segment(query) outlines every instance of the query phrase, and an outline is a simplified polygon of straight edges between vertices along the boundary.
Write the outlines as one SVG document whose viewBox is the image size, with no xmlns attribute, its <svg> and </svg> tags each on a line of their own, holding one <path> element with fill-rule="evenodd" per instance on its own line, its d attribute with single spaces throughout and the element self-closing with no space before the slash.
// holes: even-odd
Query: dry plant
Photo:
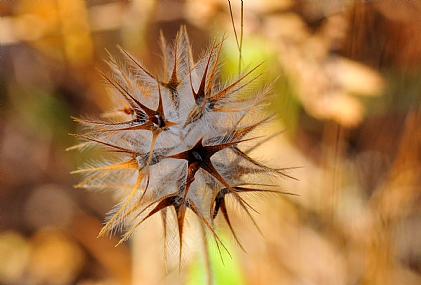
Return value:
<svg viewBox="0 0 421 285">
<path fill-rule="evenodd" d="M 199 229 L 207 232 L 214 238 L 219 251 L 227 249 L 217 233 L 214 221 L 219 213 L 223 216 L 235 240 L 241 245 L 230 220 L 227 199 L 232 199 L 238 208 L 245 212 L 256 226 L 252 213 L 254 209 L 242 194 L 247 193 L 282 193 L 276 181 L 280 177 L 290 177 L 286 172 L 287 168 L 272 168 L 252 157 L 250 153 L 268 139 L 263 127 L 275 117 L 271 114 L 262 114 L 262 110 L 267 104 L 266 100 L 271 90 L 270 85 L 257 90 L 252 86 L 266 71 L 258 72 L 259 65 L 241 74 L 231 83 L 218 82 L 223 37 L 221 41 L 214 40 L 200 59 L 194 61 L 186 28 L 182 27 L 172 45 L 168 45 L 161 33 L 161 43 L 163 63 L 162 71 L 156 74 L 148 70 L 126 50 L 119 48 L 125 61 L 121 62 L 110 54 L 109 66 L 112 73 L 100 72 L 112 95 L 115 105 L 99 119 L 74 119 L 86 128 L 86 132 L 75 136 L 85 141 L 74 148 L 82 149 L 93 146 L 101 146 L 113 154 L 100 161 L 87 164 L 82 168 L 73 172 L 85 175 L 85 179 L 75 187 L 82 188 L 114 191 L 120 201 L 110 213 L 106 223 L 99 235 L 126 230 L 119 243 L 129 238 L 144 222 L 157 213 L 161 214 L 166 258 L 174 239 L 179 241 L 178 258 L 180 267 L 182 263 L 185 228 L 189 210 L 200 220 Z M 177 226 L 178 235 L 171 235 L 173 226 Z"/>
</svg>

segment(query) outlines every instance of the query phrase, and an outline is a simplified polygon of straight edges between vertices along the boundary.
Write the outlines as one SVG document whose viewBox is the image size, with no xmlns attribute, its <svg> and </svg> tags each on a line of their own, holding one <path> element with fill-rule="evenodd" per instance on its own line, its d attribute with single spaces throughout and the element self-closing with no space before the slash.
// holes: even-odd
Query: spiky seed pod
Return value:
<svg viewBox="0 0 421 285">
<path fill-rule="evenodd" d="M 276 186 L 266 182 L 262 176 L 287 176 L 282 169 L 270 168 L 250 157 L 249 152 L 266 138 L 252 136 L 260 126 L 271 119 L 270 115 L 264 117 L 260 111 L 266 105 L 262 102 L 270 89 L 253 90 L 251 84 L 262 76 L 263 72 L 253 76 L 258 66 L 243 74 L 229 85 L 218 82 L 218 72 L 223 41 L 214 41 L 204 55 L 195 63 L 185 28 L 181 28 L 172 46 L 168 47 L 161 34 L 163 54 L 163 72 L 158 75 L 152 73 L 124 49 L 119 48 L 127 64 L 122 64 L 110 55 L 111 74 L 100 73 L 111 91 L 115 104 L 114 108 L 100 119 L 74 119 L 86 127 L 87 132 L 76 136 L 86 141 L 78 146 L 100 145 L 114 153 L 114 158 L 73 172 L 87 175 L 76 187 L 115 190 L 121 200 L 111 213 L 100 235 L 123 228 L 127 229 L 120 242 L 125 240 L 147 219 L 159 212 L 162 216 L 164 234 L 167 234 L 167 209 L 171 208 L 175 210 L 174 220 L 177 224 L 181 259 L 186 211 L 192 211 L 215 238 L 218 246 L 224 247 L 215 231 L 214 219 L 221 212 L 236 240 L 238 240 L 229 218 L 226 197 L 230 196 L 250 217 L 257 226 L 250 213 L 252 207 L 242 196 L 242 192 L 272 192 Z"/>
</svg>

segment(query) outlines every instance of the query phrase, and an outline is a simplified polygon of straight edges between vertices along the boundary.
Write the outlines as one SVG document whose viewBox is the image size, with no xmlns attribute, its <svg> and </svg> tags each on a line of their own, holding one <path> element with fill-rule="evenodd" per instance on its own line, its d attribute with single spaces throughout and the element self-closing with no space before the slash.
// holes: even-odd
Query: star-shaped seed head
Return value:
<svg viewBox="0 0 421 285">
<path fill-rule="evenodd" d="M 76 187 L 115 191 L 121 200 L 110 214 L 100 236 L 115 231 L 125 230 L 121 242 L 128 238 L 148 219 L 157 214 L 162 216 L 165 244 L 169 226 L 178 227 L 179 257 L 181 263 L 183 245 L 185 241 L 185 221 L 188 217 L 196 216 L 203 229 L 214 237 L 219 249 L 226 249 L 217 233 L 215 220 L 221 212 L 235 239 L 239 242 L 230 218 L 235 212 L 230 210 L 231 204 L 237 204 L 237 208 L 245 212 L 257 227 L 257 223 L 251 214 L 255 210 L 243 194 L 247 192 L 277 192 L 278 184 L 269 181 L 277 177 L 289 177 L 283 169 L 272 168 L 252 157 L 251 153 L 257 145 L 262 145 L 266 139 L 258 130 L 273 118 L 269 115 L 262 115 L 263 101 L 268 93 L 269 87 L 251 92 L 252 84 L 262 76 L 263 72 L 257 72 L 258 66 L 244 73 L 231 83 L 223 84 L 218 78 L 223 42 L 215 40 L 202 58 L 194 61 L 186 29 L 182 27 L 170 49 L 161 34 L 164 72 L 156 75 L 148 70 L 128 52 L 119 47 L 127 64 L 121 63 L 110 55 L 111 74 L 100 73 L 111 90 L 115 106 L 100 119 L 74 119 L 86 127 L 86 133 L 76 136 L 85 141 L 76 147 L 101 146 L 108 150 L 108 156 L 96 164 L 89 164 L 74 172 L 84 174 L 86 178 Z"/>
</svg>

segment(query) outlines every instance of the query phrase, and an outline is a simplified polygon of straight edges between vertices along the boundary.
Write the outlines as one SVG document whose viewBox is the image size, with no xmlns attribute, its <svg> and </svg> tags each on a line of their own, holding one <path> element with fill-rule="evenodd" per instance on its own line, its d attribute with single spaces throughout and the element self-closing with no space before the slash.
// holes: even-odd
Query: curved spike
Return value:
<svg viewBox="0 0 421 285">
<path fill-rule="evenodd" d="M 115 221 L 123 210 L 127 207 L 128 204 L 132 199 L 134 195 L 137 191 L 140 184 L 143 178 L 143 176 L 140 171 L 139 171 L 137 180 L 130 193 L 120 208 L 111 218 L 105 225 L 101 230 L 98 235 L 99 238 L 101 236 L 115 226 Z"/>
<path fill-rule="evenodd" d="M 137 169 L 138 167 L 138 165 L 135 158 L 128 160 L 120 163 L 106 166 L 89 168 L 81 169 L 70 172 L 72 174 L 88 172 L 99 171 L 103 170 L 104 171 L 110 171 L 118 169 L 130 169 L 128 168 Z"/>
<path fill-rule="evenodd" d="M 229 92 L 235 87 L 244 79 L 248 76 L 263 64 L 264 63 L 260 63 L 260 64 L 256 66 L 249 71 L 227 87 L 221 91 L 216 94 L 209 97 L 209 100 L 217 101 L 224 97 Z M 250 81 L 240 87 L 233 91 L 237 91 L 243 88 L 250 83 L 265 73 L 263 72 L 254 78 Z"/>
<path fill-rule="evenodd" d="M 129 59 L 140 69 L 151 78 L 156 80 L 154 76 L 144 67 L 129 53 L 119 45 L 117 45 L 117 48 Z"/>
<path fill-rule="evenodd" d="M 220 209 L 222 213 L 224 218 L 228 225 L 233 236 L 237 243 L 244 252 L 246 252 L 244 248 L 236 234 L 233 228 L 229 218 L 224 197 L 217 201 L 220 201 L 217 209 L 215 204 L 215 210 L 213 214 L 213 216 L 214 220 L 216 216 L 219 209 Z"/>
<path fill-rule="evenodd" d="M 217 243 L 221 244 L 222 246 L 228 254 L 232 257 L 230 253 L 219 237 L 216 233 L 214 229 L 209 223 L 203 216 L 192 201 L 189 201 L 189 207 L 197 216 L 200 220 L 211 232 L 215 239 Z M 221 257 L 222 259 L 222 254 Z M 218 248 L 219 250 L 219 247 Z"/>
<path fill-rule="evenodd" d="M 155 201 L 146 206 L 142 211 L 137 214 L 137 217 L 153 204 L 158 203 L 151 212 L 133 226 L 120 240 L 116 246 L 120 245 L 123 242 L 136 230 L 136 228 L 146 220 L 156 213 L 163 209 L 167 208 L 169 206 L 173 205 L 172 201 L 171 203 L 171 198 L 175 195 L 171 194 L 163 197 L 157 201 Z"/>
<path fill-rule="evenodd" d="M 205 68 L 199 87 L 198 91 L 193 93 L 195 98 L 196 103 L 198 102 L 199 98 L 204 101 L 200 104 L 203 105 L 206 98 L 206 92 L 205 87 L 206 89 L 206 83 L 207 75 L 209 67 L 210 62 L 213 55 L 213 52 L 216 46 L 216 40 L 214 40 L 214 41 L 209 52 L 209 54 L 207 62 Z"/>
<path fill-rule="evenodd" d="M 112 80 L 106 74 L 101 71 L 99 71 L 99 72 L 104 79 L 117 89 L 128 102 L 133 102 L 138 105 L 136 106 L 131 105 L 133 109 L 137 109 L 135 108 L 138 107 L 142 109 L 146 114 L 150 116 L 154 114 L 155 111 L 151 109 L 143 104 L 138 100 L 131 95 L 121 84 Z"/>
<path fill-rule="evenodd" d="M 76 134 L 72 136 L 94 142 L 116 149 L 116 152 L 122 152 L 137 155 L 139 155 L 139 153 L 133 150 L 132 150 L 125 148 L 109 143 L 93 138 L 84 135 Z"/>
</svg>

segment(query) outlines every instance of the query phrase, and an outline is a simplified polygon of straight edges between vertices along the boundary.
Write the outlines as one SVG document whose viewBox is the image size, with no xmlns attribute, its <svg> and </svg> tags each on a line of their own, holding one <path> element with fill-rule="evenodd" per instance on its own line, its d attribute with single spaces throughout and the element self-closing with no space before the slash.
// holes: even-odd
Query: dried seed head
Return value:
<svg viewBox="0 0 421 285">
<path fill-rule="evenodd" d="M 221 212 L 236 240 L 238 240 L 230 221 L 225 197 L 229 196 L 253 219 L 250 213 L 251 207 L 241 194 L 245 192 L 271 192 L 277 186 L 262 183 L 262 176 L 286 176 L 282 169 L 272 169 L 248 156 L 254 145 L 261 144 L 265 138 L 251 136 L 260 126 L 270 120 L 271 116 L 263 117 L 257 113 L 266 105 L 261 102 L 268 93 L 268 88 L 251 92 L 251 84 L 264 73 L 255 74 L 257 66 L 231 83 L 223 85 L 217 79 L 223 41 L 214 41 L 201 59 L 194 61 L 185 28 L 181 28 L 172 46 L 168 48 L 162 37 L 164 73 L 158 76 L 152 74 L 124 49 L 119 48 L 128 64 L 123 65 L 110 55 L 111 74 L 100 72 L 104 79 L 111 87 L 115 108 L 100 120 L 75 119 L 89 130 L 78 137 L 93 145 L 101 145 L 114 153 L 114 158 L 76 171 L 86 175 L 85 179 L 76 186 L 81 188 L 110 189 L 120 193 L 121 201 L 111 213 L 100 235 L 123 228 L 127 229 L 120 242 L 126 240 L 146 219 L 161 212 L 165 235 L 168 221 L 175 221 L 177 225 L 181 259 L 186 212 L 191 211 L 215 238 L 218 246 L 224 247 L 215 231 L 214 219 Z M 175 219 L 168 219 L 167 208 L 175 209 Z"/>
</svg>

